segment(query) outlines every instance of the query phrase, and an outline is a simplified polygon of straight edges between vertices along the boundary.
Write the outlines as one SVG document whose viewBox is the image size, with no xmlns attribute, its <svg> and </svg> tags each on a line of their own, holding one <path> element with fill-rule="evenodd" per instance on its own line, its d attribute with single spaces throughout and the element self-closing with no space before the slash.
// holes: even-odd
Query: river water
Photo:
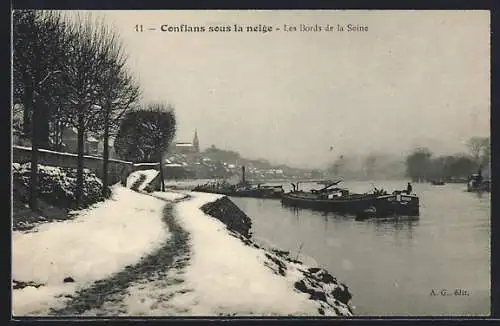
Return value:
<svg viewBox="0 0 500 326">
<path fill-rule="evenodd" d="M 382 220 L 355 221 L 353 217 L 341 216 L 331 213 L 327 214 L 308 210 L 296 210 L 282 206 L 279 200 L 240 198 L 231 198 L 253 221 L 252 230 L 254 238 L 261 243 L 289 250 L 293 256 L 306 257 L 308 264 L 312 262 L 325 269 L 349 286 L 356 315 L 379 316 L 484 316 L 490 315 L 490 194 L 465 193 L 465 184 L 449 184 L 442 186 L 433 186 L 429 184 L 413 184 L 414 192 L 420 196 L 420 217 Z M 372 182 L 345 182 L 344 186 L 353 192 L 364 192 L 372 189 Z M 406 181 L 374 182 L 388 191 L 405 188 Z M 302 184 L 301 189 L 319 188 L 317 184 Z M 454 295 L 457 289 L 469 295 Z"/>
</svg>

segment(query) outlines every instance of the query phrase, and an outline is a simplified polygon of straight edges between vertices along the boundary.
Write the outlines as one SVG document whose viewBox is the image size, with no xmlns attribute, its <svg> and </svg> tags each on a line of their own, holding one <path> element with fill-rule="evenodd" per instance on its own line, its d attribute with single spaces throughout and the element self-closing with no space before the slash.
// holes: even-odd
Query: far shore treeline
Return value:
<svg viewBox="0 0 500 326">
<path fill-rule="evenodd" d="M 139 83 L 127 66 L 127 54 L 117 31 L 105 22 L 103 18 L 91 13 L 62 13 L 57 11 L 17 10 L 13 12 L 13 73 L 12 92 L 13 136 L 32 147 L 30 183 L 30 207 L 35 211 L 37 207 L 38 175 L 38 152 L 41 148 L 59 151 L 64 150 L 63 131 L 69 128 L 77 132 L 77 149 L 78 159 L 75 189 L 77 205 L 81 202 L 84 178 L 83 159 L 85 152 L 85 141 L 89 134 L 103 142 L 103 194 L 108 193 L 109 140 L 117 135 L 124 117 L 131 117 L 130 112 L 139 110 L 145 118 L 131 123 L 142 123 L 155 132 L 142 133 L 140 140 L 146 143 L 162 146 L 171 141 L 175 133 L 175 118 L 172 108 L 162 103 L 140 104 L 142 92 Z M 166 121 L 152 116 L 167 116 L 168 123 L 160 126 L 151 126 L 157 121 Z M 149 160 L 161 161 L 158 153 L 148 156 Z M 156 132 L 160 128 L 168 128 L 160 132 Z M 131 137 L 123 134 L 117 136 Z"/>
<path fill-rule="evenodd" d="M 444 181 L 461 180 L 465 180 L 472 174 L 480 171 L 490 177 L 490 151 L 491 149 L 489 137 L 473 137 L 468 141 L 467 146 L 469 150 L 468 154 L 463 153 L 454 155 L 436 156 L 427 148 L 416 148 L 406 159 L 406 174 L 414 181 L 423 181 L 440 180 Z"/>
<path fill-rule="evenodd" d="M 450 155 L 443 155 L 432 151 L 426 147 L 413 148 L 406 156 L 373 151 L 364 155 L 341 155 L 330 164 L 327 169 L 328 174 L 332 176 L 341 176 L 347 179 L 362 180 L 380 180 L 389 179 L 394 180 L 407 178 L 413 181 L 420 182 L 437 180 L 444 181 L 466 181 L 471 174 L 476 173 L 480 170 L 489 178 L 490 170 L 490 137 L 471 137 L 467 143 L 467 151 Z"/>
</svg>

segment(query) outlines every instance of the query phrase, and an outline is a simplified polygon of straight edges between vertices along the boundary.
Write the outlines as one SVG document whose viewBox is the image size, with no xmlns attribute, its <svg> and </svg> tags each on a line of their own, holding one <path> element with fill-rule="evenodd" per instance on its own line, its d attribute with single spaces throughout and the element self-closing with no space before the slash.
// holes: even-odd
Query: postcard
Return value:
<svg viewBox="0 0 500 326">
<path fill-rule="evenodd" d="M 481 10 L 13 10 L 12 45 L 12 317 L 152 317 L 322 317 L 327 318 L 443 316 L 460 317 L 490 316 L 491 163 L 490 154 L 490 11 Z"/>
</svg>

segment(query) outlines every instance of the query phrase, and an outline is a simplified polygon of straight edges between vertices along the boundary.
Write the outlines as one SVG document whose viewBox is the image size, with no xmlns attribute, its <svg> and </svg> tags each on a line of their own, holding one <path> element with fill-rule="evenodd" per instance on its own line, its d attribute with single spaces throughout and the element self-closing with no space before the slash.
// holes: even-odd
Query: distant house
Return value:
<svg viewBox="0 0 500 326">
<path fill-rule="evenodd" d="M 78 135 L 77 130 L 76 128 L 64 128 L 62 131 L 62 136 L 61 134 L 62 142 L 62 147 L 63 151 L 71 153 L 77 153 L 78 140 L 77 135 Z"/>
<path fill-rule="evenodd" d="M 177 153 L 186 154 L 196 153 L 194 146 L 192 143 L 178 142 L 177 141 L 174 145 L 173 151 Z"/>
<path fill-rule="evenodd" d="M 166 179 L 181 179 L 193 177 L 195 176 L 194 172 L 192 171 L 183 164 L 171 163 L 166 163 L 168 164 L 164 164 L 164 174 Z"/>
<path fill-rule="evenodd" d="M 186 154 L 199 154 L 200 149 L 199 148 L 199 142 L 197 132 L 197 130 L 195 130 L 194 139 L 193 137 L 193 142 L 178 142 L 174 143 L 171 149 L 171 151 L 175 153 Z"/>
<path fill-rule="evenodd" d="M 78 133 L 77 129 L 73 127 L 74 128 L 66 128 L 62 131 L 62 135 L 63 151 L 71 153 L 77 153 L 78 149 Z M 95 137 L 91 135 L 87 135 L 84 139 L 84 153 L 90 155 L 99 155 L 99 146 L 100 140 Z"/>
<path fill-rule="evenodd" d="M 110 138 L 108 144 L 109 157 L 110 159 L 117 158 L 117 156 L 114 147 L 114 139 Z M 98 142 L 97 147 L 97 153 L 99 156 L 103 156 L 104 150 L 104 141 L 102 140 Z"/>
<path fill-rule="evenodd" d="M 98 146 L 100 142 L 97 138 L 90 136 L 88 136 L 84 144 L 86 145 L 86 147 L 85 152 L 90 155 L 98 155 Z"/>
</svg>

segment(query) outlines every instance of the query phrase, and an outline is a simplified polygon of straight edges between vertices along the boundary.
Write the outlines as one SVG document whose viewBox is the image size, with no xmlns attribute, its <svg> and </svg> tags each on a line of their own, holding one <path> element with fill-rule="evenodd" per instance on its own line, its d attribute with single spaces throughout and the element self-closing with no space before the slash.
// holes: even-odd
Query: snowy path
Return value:
<svg viewBox="0 0 500 326">
<path fill-rule="evenodd" d="M 204 213 L 201 208 L 205 204 L 214 202 L 224 196 L 203 193 L 167 192 L 144 193 L 141 189 L 146 179 L 138 175 L 136 180 L 130 179 L 127 185 L 137 191 L 121 187 L 114 188 L 115 198 L 89 210 L 87 215 L 71 221 L 41 226 L 38 233 L 14 233 L 14 272 L 20 281 L 34 281 L 42 286 L 27 285 L 13 294 L 15 315 L 90 316 L 276 316 L 314 315 L 351 316 L 351 310 L 346 301 L 332 293 L 346 290 L 336 279 L 317 268 L 312 269 L 263 249 L 233 232 L 220 220 Z M 66 275 L 74 276 L 76 282 L 60 284 Z"/>
<path fill-rule="evenodd" d="M 95 282 L 112 277 L 127 267 L 136 265 L 151 253 L 156 252 L 169 241 L 171 234 L 163 218 L 166 202 L 162 200 L 141 194 L 120 186 L 114 186 L 112 198 L 77 213 L 77 217 L 73 220 L 40 224 L 29 232 L 13 231 L 12 236 L 12 273 L 13 281 L 12 302 L 13 314 L 17 316 L 47 315 L 54 309 L 61 309 L 79 292 L 87 288 L 94 286 Z M 69 277 L 73 279 L 68 282 L 62 281 Z"/>
<path fill-rule="evenodd" d="M 227 229 L 226 225 L 217 219 L 208 217 L 200 208 L 203 204 L 219 199 L 219 195 L 199 193 L 190 193 L 189 200 L 177 200 L 170 218 L 169 228 L 190 234 L 180 245 L 184 247 L 182 251 L 174 256 L 172 264 L 162 263 L 156 265 L 157 272 L 129 283 L 127 288 L 114 296 L 110 296 L 97 308 L 84 311 L 82 315 L 95 316 L 268 316 L 312 315 L 347 316 L 351 314 L 350 308 L 329 294 L 340 286 L 335 279 L 319 281 L 327 274 L 313 278 L 311 274 L 321 271 L 307 271 L 299 264 L 279 259 L 275 254 L 247 244 Z M 152 193 L 155 197 L 172 199 L 173 193 Z M 311 300 L 310 295 L 323 294 L 323 299 Z M 310 277 L 305 279 L 305 275 L 309 273 Z"/>
<path fill-rule="evenodd" d="M 163 221 L 167 226 L 170 233 L 170 238 L 159 250 L 144 258 L 138 263 L 134 265 L 128 266 L 123 270 L 109 278 L 97 281 L 92 286 L 77 293 L 62 309 L 52 310 L 51 314 L 60 316 L 63 315 L 115 315 L 128 312 L 123 302 L 128 289 L 131 285 L 139 283 L 148 283 L 160 279 L 168 279 L 166 274 L 172 269 L 181 270 L 185 265 L 189 258 L 189 252 L 190 248 L 188 243 L 189 235 L 177 222 L 173 212 L 173 208 L 176 203 L 189 198 L 189 195 L 182 198 L 167 202 L 163 212 Z M 182 279 L 174 279 L 173 283 L 181 283 Z M 164 200 L 166 199 L 153 195 L 153 197 Z"/>
</svg>

